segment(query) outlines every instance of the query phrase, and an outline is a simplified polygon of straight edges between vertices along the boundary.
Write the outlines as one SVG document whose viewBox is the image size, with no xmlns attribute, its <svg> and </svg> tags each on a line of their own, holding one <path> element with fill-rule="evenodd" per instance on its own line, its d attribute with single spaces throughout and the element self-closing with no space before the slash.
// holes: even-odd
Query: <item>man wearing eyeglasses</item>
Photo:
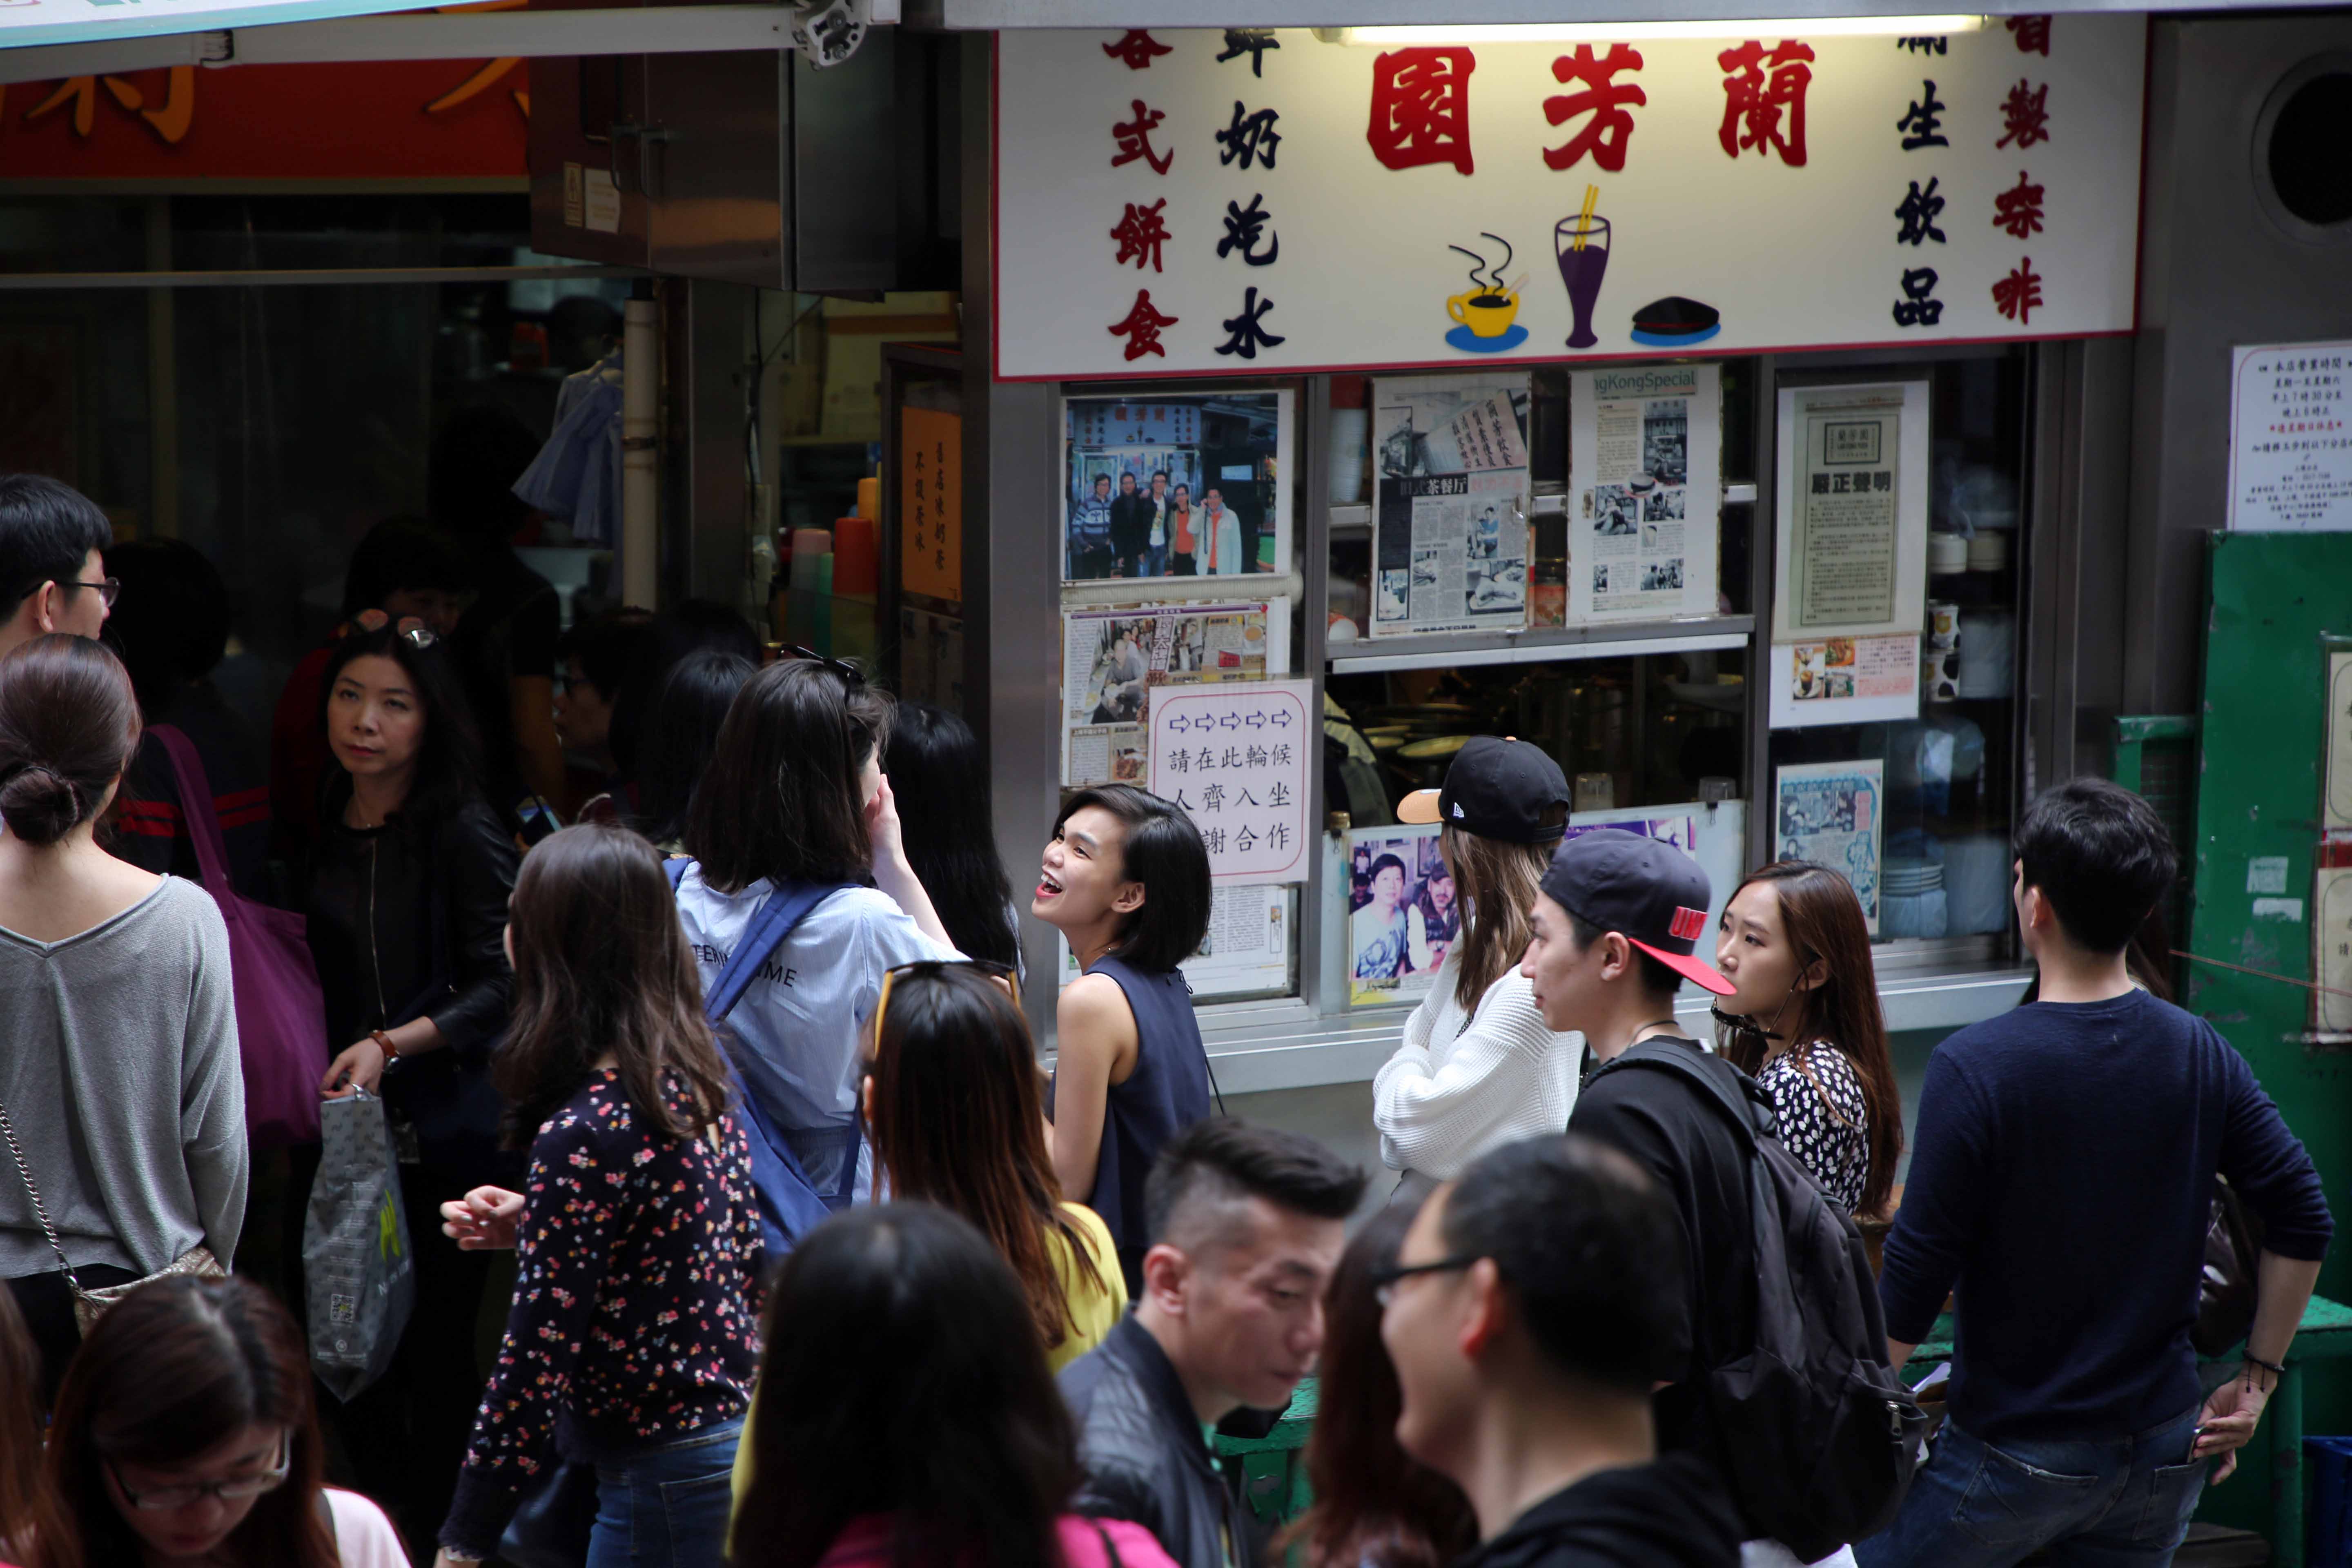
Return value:
<svg viewBox="0 0 2352 1568">
<path fill-rule="evenodd" d="M 1373 1275 L 1382 1310 L 1381 1331 L 1403 1398 L 1395 1435 L 1407 1452 L 1462 1487 L 1477 1518 L 1483 1545 L 1457 1568 L 1728 1568 L 1741 1561 L 1739 1521 L 1713 1467 L 1693 1453 L 1658 1454 L 1649 1387 L 1661 1325 L 1677 1309 L 1683 1286 L 1677 1226 L 1670 1201 L 1628 1157 L 1577 1135 L 1544 1136 L 1495 1149 L 1433 1194 L 1414 1219 L 1393 1266 Z"/>
<path fill-rule="evenodd" d="M 96 505 L 69 486 L 40 475 L 0 474 L 0 655 L 37 636 L 58 633 L 98 638 L 116 596 L 117 585 L 104 575 L 102 552 L 112 542 L 110 523 Z"/>
</svg>

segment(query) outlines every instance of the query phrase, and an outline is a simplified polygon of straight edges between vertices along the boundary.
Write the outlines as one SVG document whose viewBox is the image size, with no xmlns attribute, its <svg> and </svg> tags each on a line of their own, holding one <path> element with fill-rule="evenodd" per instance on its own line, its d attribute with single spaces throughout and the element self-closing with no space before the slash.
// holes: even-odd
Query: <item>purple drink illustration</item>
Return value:
<svg viewBox="0 0 2352 1568">
<path fill-rule="evenodd" d="M 1599 341 L 1590 323 L 1608 264 L 1611 243 L 1610 221 L 1598 216 L 1580 215 L 1561 219 L 1556 226 L 1555 239 L 1558 265 L 1571 304 L 1574 324 L 1566 346 L 1576 349 L 1591 348 Z"/>
</svg>

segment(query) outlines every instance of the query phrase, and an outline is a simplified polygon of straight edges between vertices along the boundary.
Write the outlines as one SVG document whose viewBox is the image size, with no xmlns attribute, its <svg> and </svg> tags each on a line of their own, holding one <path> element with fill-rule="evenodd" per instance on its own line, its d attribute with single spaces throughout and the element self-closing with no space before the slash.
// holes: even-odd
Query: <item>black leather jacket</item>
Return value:
<svg viewBox="0 0 2352 1568">
<path fill-rule="evenodd" d="M 1095 1350 L 1063 1370 L 1059 1384 L 1078 1427 L 1080 1462 L 1087 1475 L 1071 1510 L 1081 1515 L 1131 1521 L 1150 1531 L 1180 1568 L 1224 1568 L 1226 1542 L 1231 1541 L 1234 1568 L 1250 1568 L 1257 1560 L 1255 1539 L 1212 1459 L 1196 1415 L 1172 1364 L 1153 1337 L 1130 1315 Z"/>
</svg>

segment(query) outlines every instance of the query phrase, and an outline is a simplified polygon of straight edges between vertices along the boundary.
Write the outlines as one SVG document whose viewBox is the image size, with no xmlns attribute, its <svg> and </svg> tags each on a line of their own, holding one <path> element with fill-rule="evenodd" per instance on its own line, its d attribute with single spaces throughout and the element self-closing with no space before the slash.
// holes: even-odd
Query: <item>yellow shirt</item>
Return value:
<svg viewBox="0 0 2352 1568">
<path fill-rule="evenodd" d="M 1047 1243 L 1065 1297 L 1070 1321 L 1063 1342 L 1046 1351 L 1049 1370 L 1055 1373 L 1101 1342 L 1124 1315 L 1129 1299 L 1108 1226 L 1090 1209 L 1079 1204 L 1063 1203 L 1062 1211 L 1080 1233 L 1103 1284 L 1093 1286 L 1078 1269 L 1073 1249 L 1065 1233 L 1057 1227 L 1047 1232 Z M 733 1506 L 738 1510 L 751 1486 L 758 1394 L 755 1387 L 732 1469 Z"/>
</svg>

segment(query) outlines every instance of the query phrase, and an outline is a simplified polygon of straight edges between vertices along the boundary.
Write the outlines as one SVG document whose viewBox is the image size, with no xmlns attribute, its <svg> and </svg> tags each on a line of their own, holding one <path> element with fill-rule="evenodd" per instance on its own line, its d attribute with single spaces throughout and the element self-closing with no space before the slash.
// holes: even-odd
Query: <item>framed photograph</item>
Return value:
<svg viewBox="0 0 2352 1568">
<path fill-rule="evenodd" d="M 1074 583 L 1153 579 L 1139 596 L 1165 595 L 1188 579 L 1285 574 L 1291 567 L 1294 395 L 1286 389 L 1065 399 L 1064 581 Z"/>
<path fill-rule="evenodd" d="M 1350 1006 L 1371 1006 L 1419 1001 L 1428 994 L 1437 968 L 1462 930 L 1463 913 L 1456 889 L 1439 851 L 1439 827 L 1433 825 L 1370 827 L 1350 831 L 1347 905 L 1347 938 Z"/>
</svg>

